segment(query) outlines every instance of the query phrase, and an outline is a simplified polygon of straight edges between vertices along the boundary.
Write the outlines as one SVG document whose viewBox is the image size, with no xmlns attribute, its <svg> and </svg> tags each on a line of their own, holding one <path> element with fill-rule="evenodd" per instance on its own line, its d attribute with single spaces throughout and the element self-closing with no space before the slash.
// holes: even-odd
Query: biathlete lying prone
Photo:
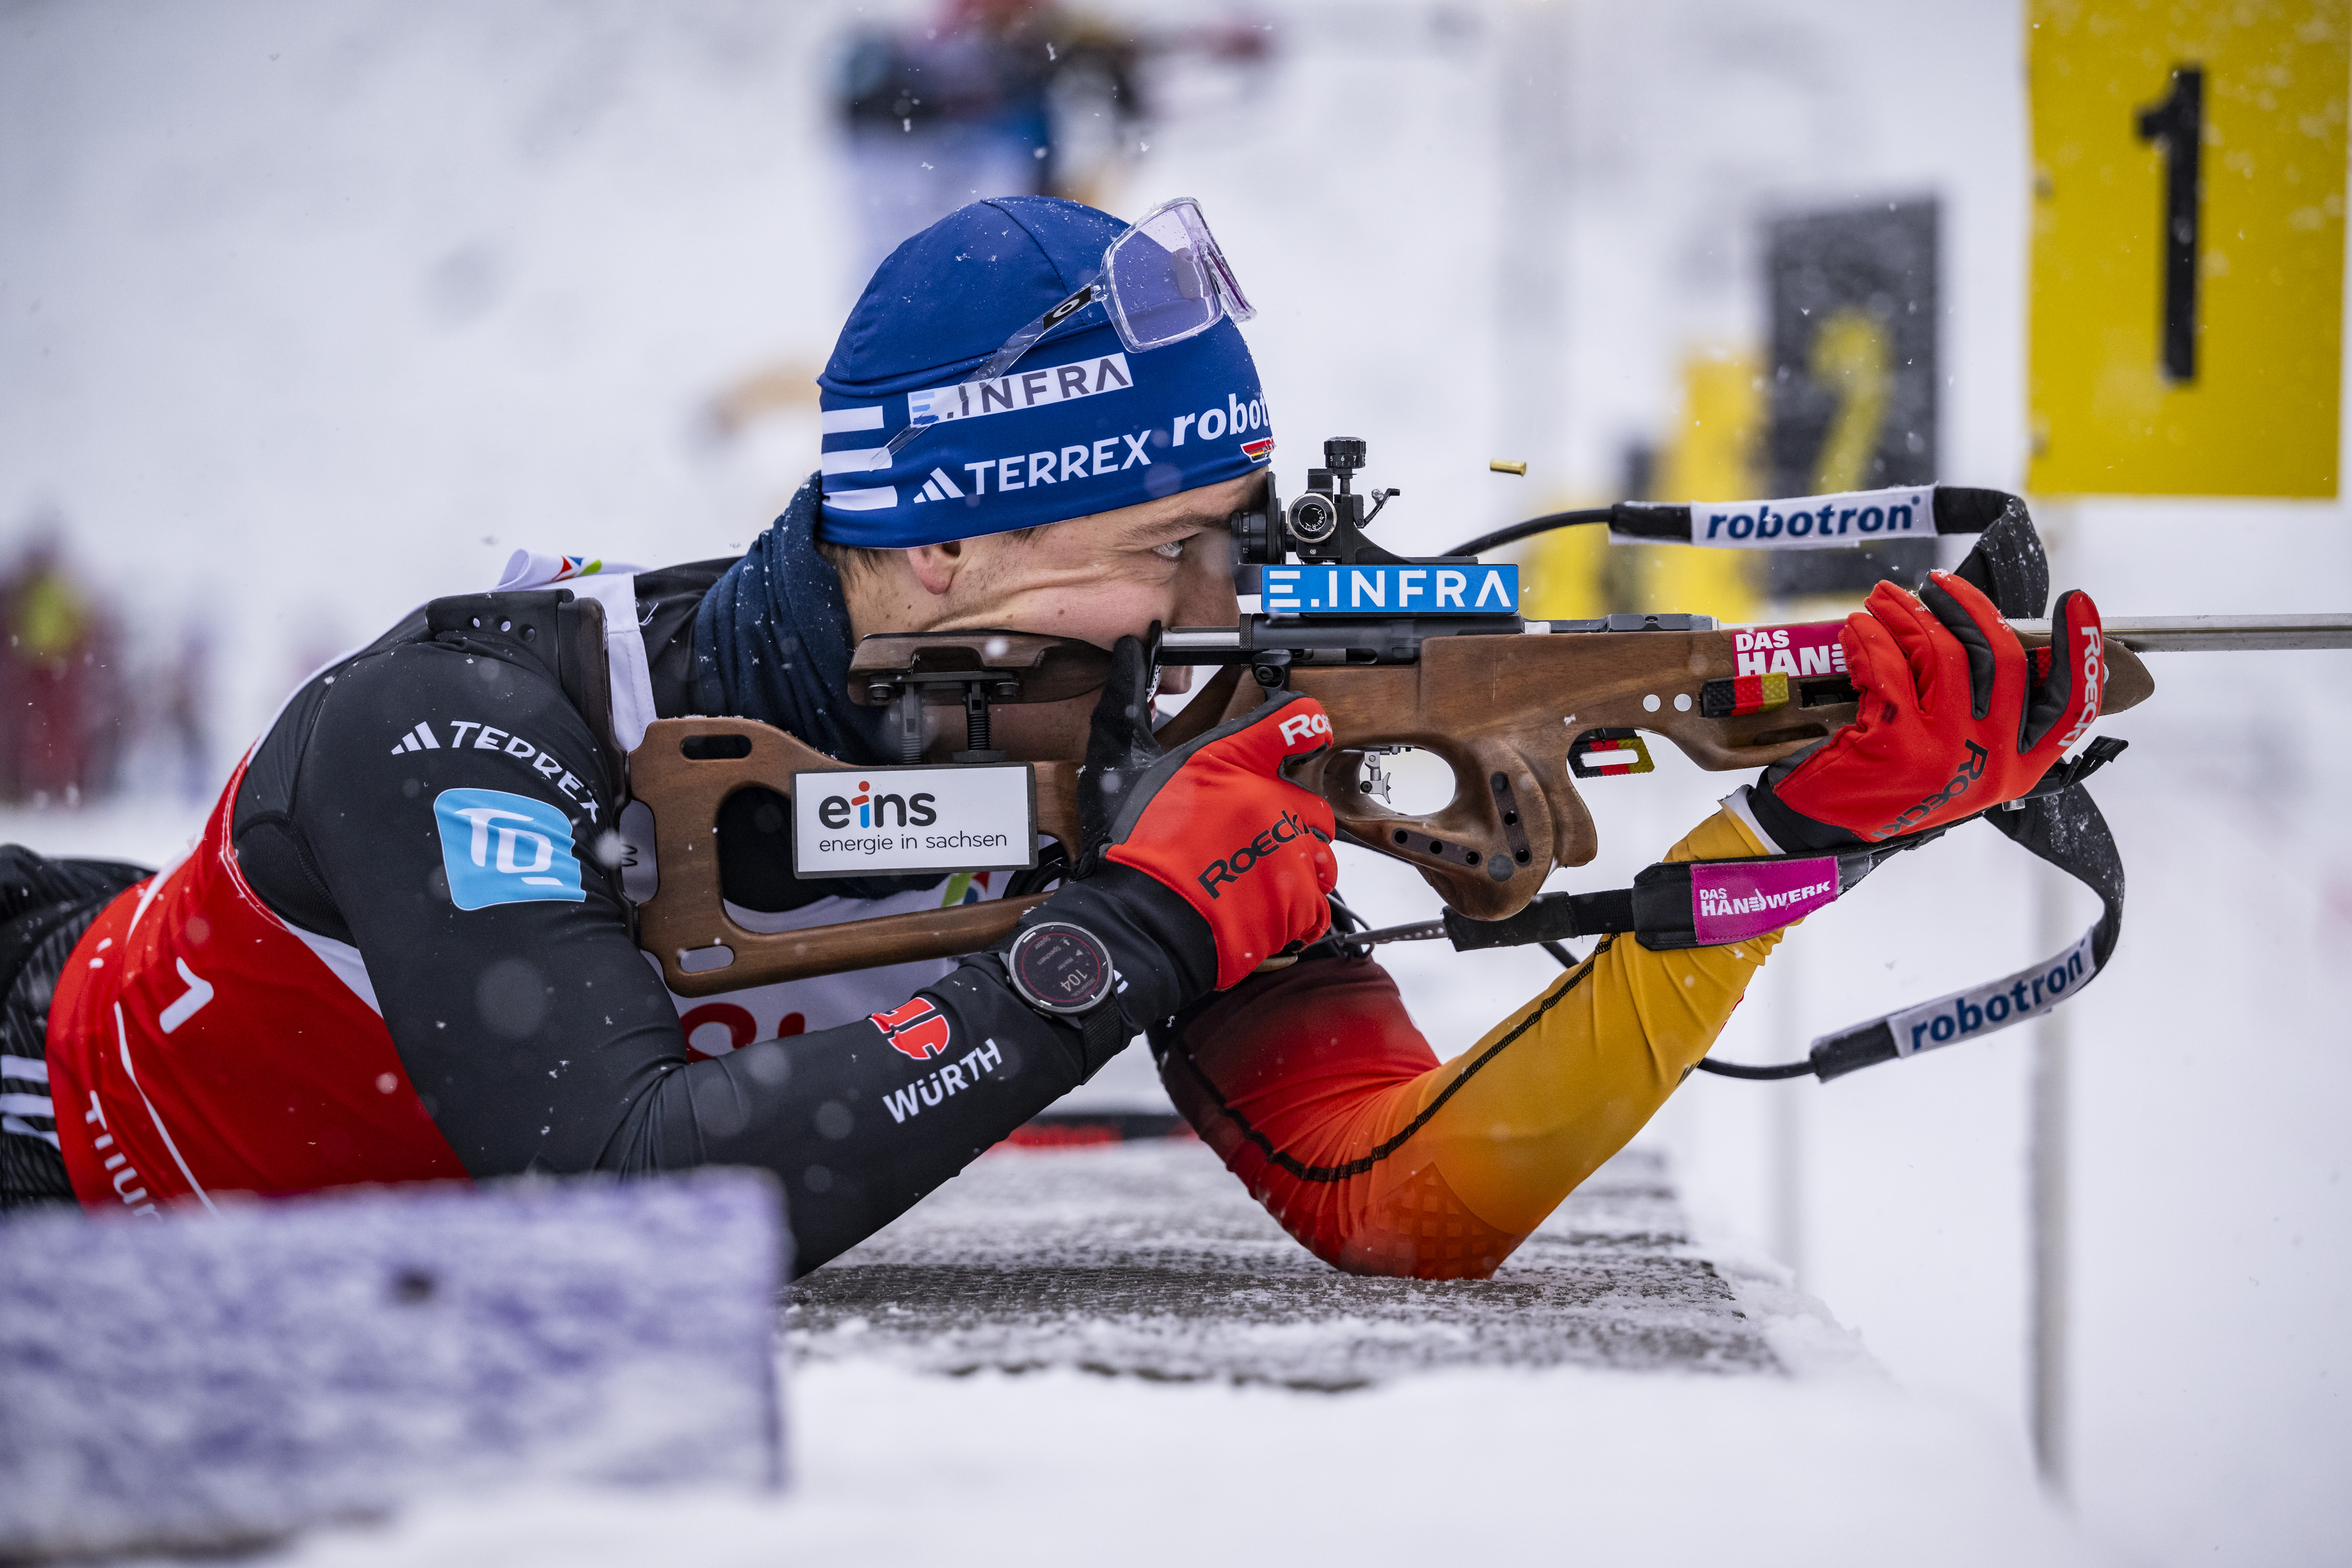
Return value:
<svg viewBox="0 0 2352 1568">
<path fill-rule="evenodd" d="M 0 851 L 0 1069 L 12 1108 L 0 1141 L 0 1198 L 141 1215 L 234 1191 L 287 1193 L 359 1183 L 749 1164 L 781 1179 L 803 1271 L 867 1237 L 1145 1034 L 1183 1115 L 1294 1237 L 1339 1269 L 1429 1278 L 1482 1277 L 1650 1118 L 1709 1046 L 1785 931 L 1735 946 L 1662 952 L 1612 940 L 1441 1064 L 1380 965 L 1331 937 L 1332 813 L 1285 771 L 1329 743 L 1312 699 L 1287 693 L 1163 756 L 1150 735 L 1150 627 L 1234 622 L 1227 520 L 1265 485 L 1274 440 L 1230 270 L 1188 204 L 1129 225 L 1074 203 L 1023 197 L 971 204 L 901 246 L 877 272 L 823 375 L 823 468 L 742 558 L 564 581 L 606 608 L 605 667 L 592 680 L 480 594 L 426 606 L 298 690 L 235 772 L 195 848 L 162 872 Z M 854 766 L 895 761 L 878 711 L 846 701 L 849 657 L 858 637 L 964 628 L 1041 632 L 1116 650 L 1100 695 L 998 710 L 995 743 L 1016 759 L 1087 756 L 1076 868 L 998 951 L 687 999 L 669 993 L 634 940 L 630 893 L 652 840 L 628 815 L 621 760 L 655 716 L 730 714 L 765 721 Z M 2098 694 L 2044 680 L 1978 591 L 1938 573 L 1916 596 L 1882 584 L 1843 633 L 1862 717 L 1813 754 L 1735 792 L 1665 858 L 1719 858 L 1844 848 L 2022 796 L 2095 714 Z M 959 878 L 795 881 L 781 798 L 747 790 L 721 812 L 718 848 L 730 915 L 753 930 L 787 930 L 1002 894 Z M 1018 944 L 1107 957 L 1118 985 L 1075 1016 L 1026 976 Z M 1046 323 L 1127 235 L 1115 264 L 1151 267 L 1116 321 L 1102 298 Z M 2075 635 L 2097 635 L 2096 611 L 2078 593 L 2058 606 Z M 1268 845 L 1231 874 L 1234 845 Z"/>
</svg>

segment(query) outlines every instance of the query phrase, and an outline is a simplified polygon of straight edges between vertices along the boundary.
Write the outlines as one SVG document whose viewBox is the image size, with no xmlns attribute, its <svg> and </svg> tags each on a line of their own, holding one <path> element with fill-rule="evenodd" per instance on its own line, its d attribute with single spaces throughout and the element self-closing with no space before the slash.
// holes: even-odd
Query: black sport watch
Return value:
<svg viewBox="0 0 2352 1568">
<path fill-rule="evenodd" d="M 1075 1019 L 1092 1011 L 1110 996 L 1115 983 L 1110 955 L 1102 942 L 1090 932 L 1066 922 L 1048 922 L 1030 925 L 1020 933 L 1005 954 L 1005 967 L 1015 992 L 1032 1007 L 1055 1016 Z"/>
<path fill-rule="evenodd" d="M 1082 1025 L 1091 1052 L 1109 1050 L 1125 1041 L 1113 1038 L 1121 1027 L 1118 1008 L 1111 1003 L 1118 981 L 1108 946 L 1092 933 L 1069 922 L 1044 921 L 1022 929 L 1002 958 L 1011 988 L 1028 1005 L 1047 1016 Z"/>
</svg>

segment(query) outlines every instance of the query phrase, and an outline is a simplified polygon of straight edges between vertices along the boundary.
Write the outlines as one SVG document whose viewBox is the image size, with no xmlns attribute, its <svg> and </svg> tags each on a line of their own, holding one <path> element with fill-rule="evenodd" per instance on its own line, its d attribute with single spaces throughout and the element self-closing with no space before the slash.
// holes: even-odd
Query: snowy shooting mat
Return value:
<svg viewBox="0 0 2352 1568">
<path fill-rule="evenodd" d="M 782 1276 L 780 1207 L 772 1182 L 747 1172 L 717 1172 L 652 1183 L 522 1182 L 381 1189 L 285 1202 L 222 1202 L 218 1215 L 185 1207 L 155 1221 L 47 1213 L 0 1224 L 0 1557 L 252 1545 L 322 1521 L 378 1516 L 415 1500 L 556 1483 L 602 1486 L 688 1481 L 757 1491 L 781 1479 L 773 1305 Z"/>
<path fill-rule="evenodd" d="M 877 1357 L 912 1370 L 955 1374 L 1061 1368 L 1172 1381 L 1213 1380 L 1339 1392 L 1442 1368 L 1578 1366 L 1754 1374 L 1785 1370 L 1755 1312 L 1692 1242 L 1661 1156 L 1643 1149 L 1623 1152 L 1584 1184 L 1488 1281 L 1427 1281 L 1349 1276 L 1327 1266 L 1282 1231 L 1202 1144 L 1185 1137 L 1056 1152 L 1002 1151 L 982 1159 L 880 1234 L 796 1283 L 788 1316 L 790 1345 L 803 1364 Z"/>
</svg>

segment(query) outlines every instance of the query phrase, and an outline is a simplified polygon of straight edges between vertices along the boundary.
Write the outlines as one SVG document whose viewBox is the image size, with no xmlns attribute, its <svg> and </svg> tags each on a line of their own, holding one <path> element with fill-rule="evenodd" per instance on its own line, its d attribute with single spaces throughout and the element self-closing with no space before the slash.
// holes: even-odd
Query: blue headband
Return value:
<svg viewBox="0 0 2352 1568">
<path fill-rule="evenodd" d="M 874 275 L 819 382 L 824 432 L 822 537 L 842 545 L 901 548 L 1002 532 L 1108 511 L 1247 475 L 1269 465 L 1274 442 L 1255 365 L 1237 328 L 1228 319 L 1192 339 L 1142 353 L 1129 353 L 1097 302 L 1032 347 L 1003 379 L 985 383 L 968 380 L 1013 331 L 1072 292 L 1126 225 L 1075 202 L 1013 196 L 967 206 L 902 245 Z M 935 422 L 882 469 L 867 465 L 893 434 L 919 415 Z"/>
</svg>

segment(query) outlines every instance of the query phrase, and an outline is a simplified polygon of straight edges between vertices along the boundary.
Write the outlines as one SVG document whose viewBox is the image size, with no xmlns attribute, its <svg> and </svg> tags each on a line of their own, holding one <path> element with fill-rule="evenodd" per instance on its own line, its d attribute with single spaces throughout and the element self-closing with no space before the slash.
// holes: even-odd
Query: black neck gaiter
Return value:
<svg viewBox="0 0 2352 1568">
<path fill-rule="evenodd" d="M 887 709 L 856 707 L 845 695 L 853 644 L 848 614 L 838 574 L 814 547 L 821 497 L 818 476 L 812 476 L 781 515 L 707 593 L 698 612 L 694 635 L 697 700 L 704 712 L 752 718 L 780 728 L 845 763 L 877 765 L 891 760 L 883 739 Z"/>
</svg>

